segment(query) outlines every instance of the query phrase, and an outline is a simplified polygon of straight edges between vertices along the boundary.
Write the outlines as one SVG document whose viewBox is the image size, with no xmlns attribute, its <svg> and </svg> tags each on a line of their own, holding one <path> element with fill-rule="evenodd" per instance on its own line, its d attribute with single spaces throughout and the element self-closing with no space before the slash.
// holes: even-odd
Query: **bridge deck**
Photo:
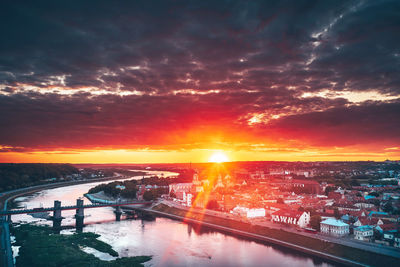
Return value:
<svg viewBox="0 0 400 267">
<path fill-rule="evenodd" d="M 85 208 L 83 209 L 91 208 L 110 207 L 117 206 L 138 205 L 152 204 L 152 202 L 121 202 L 117 203 L 97 204 L 95 204 L 84 205 L 79 207 L 77 205 L 69 206 L 62 206 L 56 210 L 58 210 L 74 210 L 80 208 Z M 50 208 L 42 208 L 26 209 L 22 209 L 10 210 L 0 211 L 0 216 L 12 215 L 23 214 L 32 213 L 51 212 L 57 209 L 53 207 L 48 207 Z"/>
</svg>

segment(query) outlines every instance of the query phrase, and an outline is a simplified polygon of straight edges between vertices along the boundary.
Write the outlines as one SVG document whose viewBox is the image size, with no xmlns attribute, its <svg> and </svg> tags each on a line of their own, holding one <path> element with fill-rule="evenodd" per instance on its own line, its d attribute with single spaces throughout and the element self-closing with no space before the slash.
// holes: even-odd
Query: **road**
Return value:
<svg viewBox="0 0 400 267">
<path fill-rule="evenodd" d="M 337 238 L 318 233 L 316 234 L 307 233 L 303 231 L 298 231 L 299 229 L 265 220 L 252 220 L 242 219 L 239 217 L 228 213 L 210 210 L 199 209 L 195 208 L 190 208 L 182 205 L 176 202 L 168 200 L 163 200 L 162 203 L 183 210 L 196 212 L 227 219 L 238 220 L 236 221 L 246 222 L 254 225 L 258 225 L 274 229 L 288 231 L 296 234 L 305 236 L 313 238 L 317 238 L 329 242 L 347 246 L 360 249 L 389 256 L 395 257 L 400 259 L 400 249 L 393 247 L 384 246 L 380 244 L 370 243 L 356 240 L 350 237 Z"/>
<path fill-rule="evenodd" d="M 319 233 L 314 234 L 301 231 L 300 232 L 296 229 L 286 226 L 268 221 L 264 222 L 256 222 L 252 224 L 254 224 L 271 228 L 277 229 L 281 229 L 286 231 L 295 233 L 300 235 L 307 236 L 313 238 L 317 238 L 329 242 L 347 246 L 357 248 L 359 249 L 381 254 L 398 258 L 400 258 L 400 249 L 394 247 L 384 246 L 380 244 L 365 242 L 356 240 L 350 236 L 339 238 L 334 237 L 326 235 Z"/>
<path fill-rule="evenodd" d="M 311 249 L 303 247 L 293 244 L 276 239 L 244 231 L 238 230 L 223 226 L 196 220 L 159 211 L 156 211 L 149 208 L 140 208 L 143 210 L 150 212 L 167 217 L 187 222 L 198 224 L 219 230 L 232 233 L 238 235 L 258 240 L 279 245 L 297 250 L 306 253 L 317 256 L 350 266 L 369 266 L 351 260 L 336 256 L 325 253 Z"/>
</svg>

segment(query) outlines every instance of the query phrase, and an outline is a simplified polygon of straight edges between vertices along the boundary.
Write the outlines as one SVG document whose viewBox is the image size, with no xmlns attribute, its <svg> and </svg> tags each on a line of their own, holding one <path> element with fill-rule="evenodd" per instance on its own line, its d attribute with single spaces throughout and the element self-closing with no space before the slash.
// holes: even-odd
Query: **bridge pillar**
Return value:
<svg viewBox="0 0 400 267">
<path fill-rule="evenodd" d="M 77 199 L 77 207 L 75 216 L 76 222 L 76 229 L 81 231 L 84 225 L 84 212 L 83 203 L 83 199 Z"/>
<path fill-rule="evenodd" d="M 7 217 L 7 221 L 8 223 L 12 223 L 11 214 L 8 214 Z"/>
<path fill-rule="evenodd" d="M 63 218 L 61 215 L 61 201 L 55 200 L 54 202 L 54 206 L 53 219 L 52 217 L 53 223 L 53 229 L 57 230 L 61 228 L 61 222 Z"/>
<path fill-rule="evenodd" d="M 119 206 L 117 206 L 115 211 L 114 212 L 116 216 L 116 221 L 120 221 L 122 213 L 121 207 Z"/>
</svg>

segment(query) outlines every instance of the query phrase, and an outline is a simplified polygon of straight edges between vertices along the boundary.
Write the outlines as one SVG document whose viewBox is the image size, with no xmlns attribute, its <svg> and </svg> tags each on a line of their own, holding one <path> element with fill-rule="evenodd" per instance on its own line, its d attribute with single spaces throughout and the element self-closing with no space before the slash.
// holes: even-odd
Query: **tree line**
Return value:
<svg viewBox="0 0 400 267">
<path fill-rule="evenodd" d="M 48 179 L 54 178 L 58 179 L 65 176 L 75 174 L 79 174 L 79 170 L 73 166 L 69 164 L 31 164 L 25 163 L 22 164 L 8 163 L 5 164 L 0 164 L 0 192 L 5 191 L 12 190 L 18 188 L 30 186 L 45 183 L 47 178 Z"/>
<path fill-rule="evenodd" d="M 103 191 L 107 195 L 116 198 L 116 197 L 131 198 L 136 198 L 136 194 L 138 189 L 138 185 L 145 185 L 148 183 L 142 183 L 143 178 L 142 180 L 130 180 L 121 182 L 119 181 L 108 183 L 101 184 L 94 187 L 89 190 L 88 193 L 91 194 L 97 193 Z M 153 189 L 145 191 L 143 196 L 144 200 L 149 201 L 161 196 L 163 194 L 168 194 L 168 188 L 153 188 Z M 154 177 L 149 178 L 145 178 L 143 179 L 154 181 Z M 159 181 L 165 178 L 157 178 Z M 123 189 L 121 189 L 121 186 L 126 187 Z"/>
</svg>

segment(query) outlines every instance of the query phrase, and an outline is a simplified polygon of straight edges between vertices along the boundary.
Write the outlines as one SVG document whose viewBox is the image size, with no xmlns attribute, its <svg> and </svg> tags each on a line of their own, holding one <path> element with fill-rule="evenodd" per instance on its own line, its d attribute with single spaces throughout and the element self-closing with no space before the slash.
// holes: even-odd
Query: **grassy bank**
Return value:
<svg viewBox="0 0 400 267">
<path fill-rule="evenodd" d="M 54 234 L 51 228 L 44 226 L 38 226 L 26 224 L 13 228 L 12 232 L 16 239 L 15 246 L 22 246 L 19 250 L 19 255 L 16 259 L 16 266 L 94 266 L 98 267 L 105 266 L 143 266 L 143 262 L 150 260 L 151 256 L 144 256 L 121 258 L 111 261 L 103 261 L 90 254 L 86 253 L 79 248 L 82 247 L 90 247 L 102 252 L 107 253 L 113 256 L 117 257 L 118 253 L 108 244 L 97 239 L 99 235 L 92 233 L 80 233 L 69 235 Z"/>
<path fill-rule="evenodd" d="M 163 204 L 160 204 L 153 208 L 155 210 L 164 212 L 209 223 L 215 224 L 230 228 L 257 234 L 287 242 L 318 251 L 345 258 L 368 265 L 377 266 L 397 266 L 398 262 L 398 259 L 393 257 L 383 255 L 346 246 L 323 241 L 319 239 L 301 235 L 295 233 L 282 230 L 273 229 L 261 226 L 256 226 L 243 222 L 239 222 L 235 220 L 221 218 L 194 212 L 190 212 L 167 206 Z"/>
</svg>

